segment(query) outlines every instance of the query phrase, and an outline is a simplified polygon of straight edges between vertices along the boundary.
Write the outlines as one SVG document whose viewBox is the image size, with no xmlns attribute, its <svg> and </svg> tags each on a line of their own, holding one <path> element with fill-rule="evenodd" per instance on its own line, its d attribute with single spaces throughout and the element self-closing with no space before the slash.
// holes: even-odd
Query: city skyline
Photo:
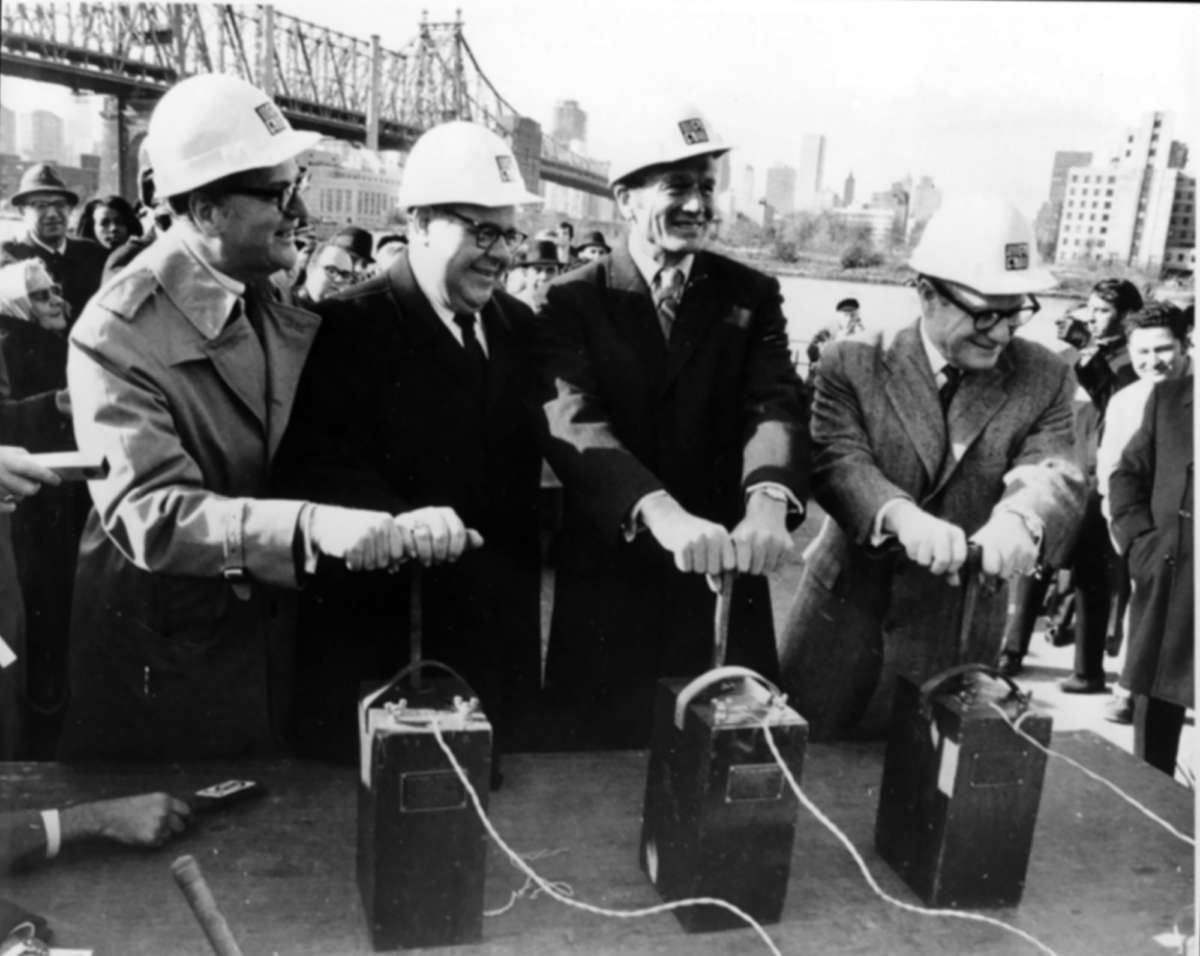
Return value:
<svg viewBox="0 0 1200 956">
<path fill-rule="evenodd" d="M 547 0 L 518 0 L 504 7 L 468 2 L 428 4 L 430 20 L 451 20 L 460 6 L 467 39 L 491 81 L 511 103 L 550 131 L 557 101 L 574 99 L 587 114 L 589 154 L 604 159 L 627 125 L 629 104 L 680 98 L 699 104 L 734 147 L 733 168 L 799 165 L 802 134 L 816 131 L 826 136 L 825 184 L 839 184 L 853 170 L 860 197 L 885 189 L 896 180 L 927 175 L 949 192 L 979 189 L 1006 193 L 1031 217 L 1044 199 L 1055 152 L 1076 149 L 1104 155 L 1124 127 L 1152 109 L 1176 113 L 1178 138 L 1196 147 L 1200 115 L 1200 17 L 1190 5 L 1113 3 L 1017 3 L 961 4 L 867 0 L 843 3 L 747 0 L 735 10 L 715 0 L 660 2 L 645 10 L 631 0 L 579 1 L 568 12 Z M 399 49 L 417 33 L 419 12 L 365 14 L 365 0 L 342 0 L 337 24 L 371 24 L 355 34 L 378 30 L 385 48 Z M 278 10 L 329 26 L 328 7 L 313 0 L 277 3 Z M 6 77 L 4 104 L 19 110 L 31 109 L 29 86 Z"/>
</svg>

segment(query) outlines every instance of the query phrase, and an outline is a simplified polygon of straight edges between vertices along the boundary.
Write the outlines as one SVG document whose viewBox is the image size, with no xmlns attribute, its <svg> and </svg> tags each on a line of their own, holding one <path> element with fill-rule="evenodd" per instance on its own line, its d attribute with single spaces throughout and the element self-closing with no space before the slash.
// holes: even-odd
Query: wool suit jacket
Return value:
<svg viewBox="0 0 1200 956">
<path fill-rule="evenodd" d="M 708 668 L 711 657 L 713 599 L 702 576 L 677 572 L 672 559 L 645 530 L 630 543 L 621 530 L 635 504 L 646 494 L 665 488 L 687 511 L 732 528 L 743 518 L 746 488 L 762 480 L 783 484 L 802 502 L 808 488 L 808 439 L 803 389 L 790 360 L 778 285 L 773 279 L 719 255 L 698 252 L 667 344 L 651 296 L 624 243 L 610 255 L 552 282 L 539 317 L 545 397 L 546 457 L 564 486 L 564 520 L 558 544 L 555 604 L 547 665 L 547 683 L 581 718 L 578 743 L 638 746 L 648 738 L 651 694 L 656 677 L 694 675 Z M 772 677 L 778 672 L 766 579 L 745 577 L 734 587 L 729 662 L 746 664 Z M 599 740 L 591 733 L 602 720 L 611 733 Z M 600 716 L 594 721 L 585 716 L 590 707 Z"/>
<path fill-rule="evenodd" d="M 482 697 L 500 744 L 507 747 L 515 730 L 515 709 L 527 706 L 536 694 L 540 668 L 538 502 L 541 469 L 534 402 L 530 309 L 513 297 L 498 291 L 480 312 L 488 348 L 486 395 L 473 393 L 466 353 L 417 286 L 407 257 L 400 258 L 387 272 L 318 305 L 323 322 L 299 387 L 295 409 L 275 475 L 282 493 L 322 502 L 396 513 L 426 506 L 451 506 L 467 526 L 482 533 L 485 546 L 452 564 L 423 571 L 423 653 L 457 668 Z M 361 682 L 388 679 L 409 660 L 409 570 L 353 574 L 323 565 L 317 580 L 305 594 L 297 662 L 299 689 L 308 704 L 297 711 L 297 741 L 333 759 L 357 759 L 354 705 Z"/>
<path fill-rule="evenodd" d="M 903 671 L 921 679 L 964 659 L 991 663 L 998 650 L 1006 608 L 1003 587 L 980 599 L 963 653 L 959 650 L 963 591 L 909 561 L 895 543 L 875 548 L 871 542 L 875 517 L 886 501 L 902 497 L 973 535 L 999 510 L 1012 510 L 1042 521 L 1046 550 L 1072 533 L 1081 513 L 1084 480 L 1074 454 L 1071 397 L 1076 385 L 1068 367 L 1048 350 L 1024 339 L 1013 339 L 993 369 L 965 375 L 945 416 L 916 323 L 889 335 L 877 333 L 835 343 L 826 349 L 816 370 L 813 423 L 814 493 L 829 517 L 806 554 L 805 572 L 780 645 L 786 686 L 817 736 L 843 732 L 862 721 L 866 728 L 880 729 L 888 714 L 895 674 Z"/>
</svg>

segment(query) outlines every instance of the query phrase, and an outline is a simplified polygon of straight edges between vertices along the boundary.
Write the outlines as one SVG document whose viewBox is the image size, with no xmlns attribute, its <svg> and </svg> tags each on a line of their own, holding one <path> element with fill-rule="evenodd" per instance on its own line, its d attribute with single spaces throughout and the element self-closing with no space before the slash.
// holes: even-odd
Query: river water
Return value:
<svg viewBox="0 0 1200 956">
<path fill-rule="evenodd" d="M 889 329 L 915 321 L 919 313 L 916 290 L 912 287 L 787 276 L 779 276 L 784 299 L 783 310 L 788 322 L 788 331 L 792 346 L 803 354 L 803 347 L 817 331 L 835 321 L 835 306 L 842 298 L 855 297 L 860 303 L 860 314 L 867 329 Z M 1042 308 L 1020 334 L 1052 347 L 1056 340 L 1055 320 L 1078 299 L 1053 296 L 1037 296 Z"/>
</svg>

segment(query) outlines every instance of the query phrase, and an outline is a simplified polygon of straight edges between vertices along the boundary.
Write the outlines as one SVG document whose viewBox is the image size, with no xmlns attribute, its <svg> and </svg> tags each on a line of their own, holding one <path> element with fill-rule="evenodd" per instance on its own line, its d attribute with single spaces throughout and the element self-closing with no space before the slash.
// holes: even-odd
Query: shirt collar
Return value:
<svg viewBox="0 0 1200 956">
<path fill-rule="evenodd" d="M 639 273 L 643 278 L 648 288 L 654 289 L 654 280 L 662 266 L 643 249 L 627 239 L 626 240 L 630 255 Z M 673 266 L 681 271 L 684 285 L 688 281 L 694 261 L 694 255 L 690 253 Z"/>
<path fill-rule="evenodd" d="M 935 345 L 927 334 L 924 316 L 919 320 L 919 332 L 924 352 L 935 380 L 946 364 L 950 364 L 948 360 Z"/>
<path fill-rule="evenodd" d="M 27 235 L 32 243 L 53 254 L 58 255 L 63 255 L 67 248 L 67 238 L 63 237 L 57 246 L 52 246 L 39 239 L 31 229 Z"/>
<path fill-rule="evenodd" d="M 424 264 L 420 256 L 413 258 L 410 254 L 409 263 L 416 285 L 430 307 L 452 335 L 460 344 L 464 344 L 462 330 L 454 321 L 455 311 L 438 301 L 432 293 L 433 277 L 425 273 Z M 478 313 L 475 313 L 476 319 L 474 330 L 484 352 L 488 353 L 487 339 L 483 323 Z"/>
<path fill-rule="evenodd" d="M 198 242 L 188 232 L 186 223 L 178 222 L 168 235 L 178 235 L 179 246 L 197 271 L 199 281 L 173 286 L 172 296 L 183 311 L 189 315 L 208 339 L 215 338 L 222 330 L 245 293 L 246 285 L 216 268 Z"/>
</svg>

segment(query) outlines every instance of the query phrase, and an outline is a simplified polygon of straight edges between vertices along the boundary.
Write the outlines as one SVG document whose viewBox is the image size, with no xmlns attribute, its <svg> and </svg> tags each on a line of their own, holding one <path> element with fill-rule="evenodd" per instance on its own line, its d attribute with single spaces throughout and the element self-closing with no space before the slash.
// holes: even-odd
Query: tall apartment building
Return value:
<svg viewBox="0 0 1200 956">
<path fill-rule="evenodd" d="M 801 153 L 797 181 L 797 192 L 796 201 L 799 209 L 810 209 L 816 205 L 817 196 L 823 185 L 825 150 L 825 135 L 808 133 L 803 135 L 801 142 Z"/>
<path fill-rule="evenodd" d="M 852 171 L 847 176 L 844 185 L 842 200 L 842 206 L 848 208 L 853 202 L 855 195 L 855 178 Z"/>
<path fill-rule="evenodd" d="M 742 169 L 741 177 L 736 190 L 736 207 L 738 212 L 753 219 L 757 219 L 757 205 L 755 170 L 754 165 L 747 164 Z"/>
<path fill-rule="evenodd" d="M 64 120 L 55 113 L 47 110 L 34 110 L 28 113 L 19 114 L 18 125 L 20 152 L 32 160 L 60 164 L 68 161 L 65 148 Z"/>
<path fill-rule="evenodd" d="M 774 209 L 777 215 L 788 215 L 796 210 L 796 182 L 797 174 L 795 168 L 784 165 L 777 165 L 769 168 L 766 177 L 766 200 Z"/>
<path fill-rule="evenodd" d="M 1187 145 L 1171 139 L 1175 119 L 1169 112 L 1146 113 L 1139 125 L 1126 131 L 1108 163 L 1070 168 L 1067 176 L 1055 261 L 1059 264 L 1082 261 L 1128 264 L 1149 271 L 1195 272 L 1196 178 L 1185 173 Z"/>
<path fill-rule="evenodd" d="M 1092 162 L 1093 153 L 1084 151 L 1055 151 L 1050 182 L 1049 199 L 1050 204 L 1061 204 L 1065 198 L 1069 173 L 1072 168 L 1089 166 Z"/>
<path fill-rule="evenodd" d="M 7 107 L 0 106 L 0 153 L 13 154 L 17 153 L 16 116 L 15 112 Z"/>
<path fill-rule="evenodd" d="M 587 139 L 587 113 L 580 106 L 577 100 L 560 100 L 555 103 L 551 136 L 563 143 L 569 143 L 573 141 L 584 143 Z"/>
</svg>

